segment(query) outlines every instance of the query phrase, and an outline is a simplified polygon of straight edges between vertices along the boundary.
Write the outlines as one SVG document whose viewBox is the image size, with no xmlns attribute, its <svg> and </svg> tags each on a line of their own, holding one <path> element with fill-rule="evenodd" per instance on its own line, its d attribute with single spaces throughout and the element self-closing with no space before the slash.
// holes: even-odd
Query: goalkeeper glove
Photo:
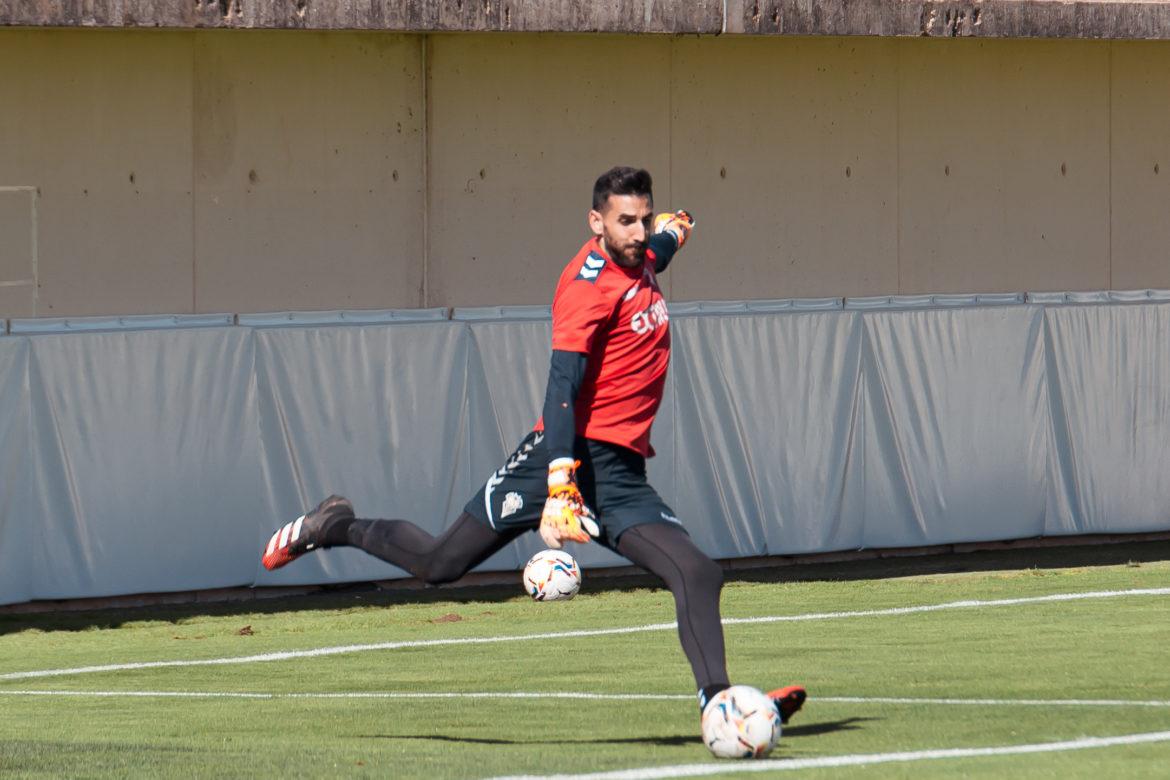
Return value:
<svg viewBox="0 0 1170 780">
<path fill-rule="evenodd" d="M 695 224 L 694 218 L 686 210 L 680 210 L 674 213 L 663 213 L 656 216 L 653 225 L 653 234 L 668 233 L 675 239 L 677 249 L 681 249 L 687 240 Z"/>
<path fill-rule="evenodd" d="M 599 529 L 592 512 L 585 504 L 582 496 L 574 480 L 574 471 L 581 463 L 570 458 L 558 458 L 549 464 L 548 484 L 549 496 L 544 505 L 539 531 L 542 538 L 549 547 L 559 550 L 563 545 L 563 539 L 584 543 L 599 535 Z"/>
</svg>

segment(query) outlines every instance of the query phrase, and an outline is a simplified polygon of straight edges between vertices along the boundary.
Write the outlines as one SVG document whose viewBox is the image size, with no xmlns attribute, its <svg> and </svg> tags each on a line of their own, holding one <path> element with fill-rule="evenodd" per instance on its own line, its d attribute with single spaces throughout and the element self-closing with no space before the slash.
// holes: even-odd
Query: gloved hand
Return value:
<svg viewBox="0 0 1170 780">
<path fill-rule="evenodd" d="M 540 536 L 550 548 L 560 549 L 565 539 L 585 544 L 600 533 L 592 511 L 586 506 L 574 479 L 575 469 L 581 464 L 570 458 L 558 458 L 550 463 L 548 479 L 549 496 L 545 503 L 539 529 Z"/>
<path fill-rule="evenodd" d="M 653 225 L 653 234 L 668 233 L 674 237 L 678 249 L 682 248 L 695 224 L 694 218 L 686 210 L 680 210 L 674 213 L 663 213 L 656 216 Z"/>
</svg>

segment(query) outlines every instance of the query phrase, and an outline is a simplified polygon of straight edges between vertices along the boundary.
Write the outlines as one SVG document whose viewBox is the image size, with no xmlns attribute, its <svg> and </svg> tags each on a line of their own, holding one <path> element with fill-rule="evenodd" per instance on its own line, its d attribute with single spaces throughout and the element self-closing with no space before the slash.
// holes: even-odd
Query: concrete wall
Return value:
<svg viewBox="0 0 1170 780">
<path fill-rule="evenodd" d="M 701 224 L 684 256 L 668 275 L 667 293 L 675 300 L 909 293 L 1170 287 L 1170 43 L 1146 42 L 504 35 L 407 35 L 335 32 L 93 31 L 0 29 L 0 269 L 0 317 L 546 303 L 561 266 L 586 237 L 584 220 L 592 178 L 613 163 L 645 164 L 655 174 L 658 206 L 693 208 Z"/>
<path fill-rule="evenodd" d="M 419 32 L 546 32 L 705 35 L 846 35 L 1090 39 L 1148 40 L 1170 38 L 1170 3 L 1165 0 L 1079 0 L 1065 3 L 1048 0 L 737 0 L 471 0 L 196 0 L 182 4 L 167 0 L 91 0 L 64 2 L 0 0 L 0 25 L 44 27 L 290 29 Z"/>
</svg>

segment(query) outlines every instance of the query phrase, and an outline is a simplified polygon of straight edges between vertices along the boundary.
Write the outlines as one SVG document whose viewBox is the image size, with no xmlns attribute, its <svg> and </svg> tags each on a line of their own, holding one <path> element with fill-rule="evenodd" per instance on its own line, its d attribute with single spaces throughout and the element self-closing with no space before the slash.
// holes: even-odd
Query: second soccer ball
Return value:
<svg viewBox="0 0 1170 780">
<path fill-rule="evenodd" d="M 562 550 L 547 549 L 536 554 L 526 564 L 523 576 L 523 585 L 525 590 L 534 600 L 541 601 L 566 600 L 575 597 L 581 585 L 581 573 L 578 564 L 570 554 Z"/>
</svg>

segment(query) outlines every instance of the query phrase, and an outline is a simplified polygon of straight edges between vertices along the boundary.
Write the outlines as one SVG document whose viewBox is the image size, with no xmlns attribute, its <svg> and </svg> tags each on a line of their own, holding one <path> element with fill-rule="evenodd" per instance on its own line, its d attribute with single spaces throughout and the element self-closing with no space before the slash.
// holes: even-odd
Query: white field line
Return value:
<svg viewBox="0 0 1170 780">
<path fill-rule="evenodd" d="M 115 691 L 53 690 L 0 690 L 0 696 L 39 697 L 152 698 L 186 698 L 274 700 L 279 699 L 371 699 L 406 700 L 429 699 L 534 699 L 624 701 L 689 701 L 694 699 L 693 694 L 638 694 L 579 692 L 361 692 L 291 692 L 287 693 L 212 691 L 149 691 L 137 690 Z M 811 703 L 878 705 L 954 705 L 1007 707 L 1015 706 L 1062 707 L 1127 707 L 1170 708 L 1170 700 L 1078 699 L 995 699 L 903 697 L 853 697 L 813 696 Z"/>
<path fill-rule="evenodd" d="M 991 757 L 1058 752 L 1170 741 L 1170 730 L 1109 737 L 1087 737 L 1059 742 L 974 748 L 962 748 L 868 754 L 860 754 L 798 759 L 778 759 L 755 761 L 713 761 L 708 763 L 653 767 L 582 774 L 532 775 L 497 777 L 492 780 L 657 780 L 661 778 L 694 777 L 721 774 L 831 768 L 958 758 Z"/>
<path fill-rule="evenodd" d="M 672 622 L 627 627 L 556 632 L 523 635 L 402 641 L 349 645 L 221 658 L 206 659 L 140 662 L 5 673 L 0 675 L 0 681 L 155 668 L 226 665 L 289 660 L 370 651 L 430 647 L 579 638 L 670 630 L 676 629 L 677 623 Z M 735 625 L 826 620 L 861 617 L 894 616 L 957 609 L 1009 606 L 1123 597 L 1170 595 L 1170 588 L 1155 588 L 1054 594 L 1041 596 L 993 600 L 968 600 L 929 605 L 857 611 L 816 613 L 748 618 L 727 618 L 722 621 L 724 625 Z"/>
<path fill-rule="evenodd" d="M 970 698 L 864 697 L 842 697 L 816 697 L 809 701 L 832 703 L 893 705 L 959 705 L 982 706 L 1097 707 L 1131 706 L 1140 707 L 1170 707 L 1170 700 L 1079 699 L 1014 699 Z"/>
<path fill-rule="evenodd" d="M 173 691 L 81 691 L 59 690 L 0 690 L 0 696 L 56 696 L 79 697 L 194 698 L 285 699 L 526 699 L 561 699 L 617 701 L 662 701 L 695 700 L 694 694 L 613 694 L 582 692 L 331 692 L 309 693 L 201 692 Z"/>
</svg>

